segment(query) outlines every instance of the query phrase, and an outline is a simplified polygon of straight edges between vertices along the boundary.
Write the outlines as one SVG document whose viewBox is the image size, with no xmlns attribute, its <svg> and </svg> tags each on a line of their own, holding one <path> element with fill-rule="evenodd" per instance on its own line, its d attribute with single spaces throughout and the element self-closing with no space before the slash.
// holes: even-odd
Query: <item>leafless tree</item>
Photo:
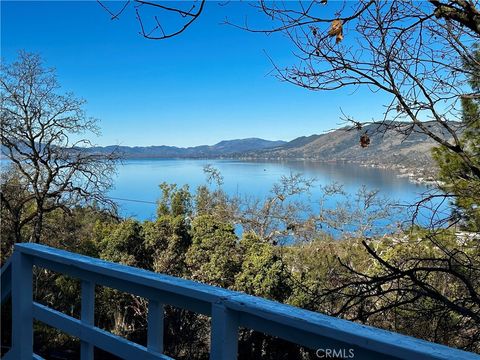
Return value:
<svg viewBox="0 0 480 360">
<path fill-rule="evenodd" d="M 316 225 L 311 216 L 311 208 L 302 198 L 302 196 L 307 196 L 315 183 L 315 179 L 307 178 L 298 173 L 292 173 L 287 176 L 282 176 L 279 182 L 273 185 L 269 195 L 264 198 L 254 197 L 239 197 L 236 201 L 238 206 L 234 215 L 232 216 L 245 232 L 253 232 L 266 241 L 275 245 L 294 240 L 298 240 L 316 232 Z"/>
<path fill-rule="evenodd" d="M 140 34 L 147 39 L 160 40 L 171 38 L 183 33 L 188 28 L 198 19 L 204 9 L 206 0 L 196 0 L 192 2 L 180 2 L 170 3 L 155 1 L 133 0 L 128 0 L 120 2 L 120 6 L 116 6 L 116 10 L 113 10 L 113 5 L 103 1 L 97 0 L 97 3 L 110 15 L 112 20 L 118 20 L 122 14 L 126 11 L 131 3 L 133 4 L 135 15 L 140 27 Z"/>
<path fill-rule="evenodd" d="M 475 44 L 480 41 L 480 5 L 478 1 L 462 0 L 420 2 L 414 1 L 383 1 L 333 2 L 312 0 L 308 2 L 259 2 L 256 7 L 272 20 L 273 26 L 267 29 L 253 27 L 250 22 L 239 24 L 226 23 L 250 31 L 270 34 L 280 32 L 288 37 L 295 50 L 297 63 L 284 68 L 272 61 L 279 79 L 313 91 L 333 91 L 345 87 L 358 88 L 367 87 L 373 92 L 381 92 L 390 97 L 378 126 L 379 131 L 399 131 L 407 137 L 413 132 L 425 133 L 440 146 L 457 155 L 473 178 L 480 179 L 477 153 L 459 136 L 462 129 L 462 98 L 479 98 L 478 92 L 470 90 L 469 81 L 480 73 L 480 64 L 475 54 Z M 388 257 L 371 241 L 363 241 L 363 245 L 379 271 L 371 273 L 356 269 L 340 259 L 350 271 L 340 286 L 325 291 L 319 298 L 319 303 L 332 294 L 341 295 L 337 314 L 365 321 L 378 314 L 386 314 L 390 309 L 403 310 L 415 308 L 415 304 L 425 301 L 432 304 L 431 313 L 457 314 L 459 327 L 470 340 L 464 347 L 479 351 L 474 345 L 480 335 L 480 282 L 480 253 L 476 238 L 465 240 L 464 235 L 438 228 L 444 224 L 433 220 L 430 231 L 416 235 L 420 244 L 428 244 L 423 253 L 405 253 L 395 259 Z M 348 117 L 354 128 L 360 131 L 361 146 L 369 146 L 369 135 L 362 130 L 366 122 Z M 434 197 L 448 199 L 456 195 L 436 192 L 415 205 L 415 214 Z M 400 238 L 399 242 L 413 241 Z M 410 244 L 400 244 L 399 249 Z"/>
<path fill-rule="evenodd" d="M 315 91 L 336 90 L 340 88 L 368 86 L 373 92 L 385 92 L 391 99 L 385 110 L 382 129 L 395 129 L 407 135 L 413 131 L 425 133 L 439 144 L 460 155 L 476 174 L 480 176 L 480 170 L 472 161 L 460 140 L 456 129 L 449 121 L 460 120 L 458 101 L 463 97 L 478 95 L 466 92 L 467 79 L 472 71 L 480 71 L 480 66 L 472 54 L 473 44 L 480 39 L 477 2 L 471 1 L 430 2 L 392 1 L 329 2 L 316 0 L 308 2 L 260 2 L 257 7 L 271 18 L 274 24 L 270 29 L 259 29 L 244 25 L 235 25 L 249 31 L 266 33 L 281 32 L 287 36 L 296 49 L 298 64 L 285 68 L 274 65 L 280 78 L 295 85 Z M 429 120 L 439 123 L 443 130 L 441 134 L 434 132 L 424 123 Z M 473 69 L 466 69 L 461 65 L 466 58 L 476 65 Z M 351 119 L 358 128 L 362 129 L 362 122 Z"/>
<path fill-rule="evenodd" d="M 3 64 L 1 68 L 0 89 L 1 138 L 2 154 L 8 161 L 10 169 L 2 172 L 2 189 L 1 194 L 2 208 L 7 209 L 12 221 L 16 241 L 22 241 L 25 236 L 22 232 L 28 224 L 32 226 L 32 232 L 26 237 L 34 243 L 41 240 L 44 215 L 58 209 L 68 212 L 72 206 L 95 203 L 99 206 L 105 205 L 111 208 L 115 204 L 106 197 L 105 191 L 110 187 L 117 158 L 115 154 L 97 154 L 86 150 L 91 144 L 89 140 L 83 137 L 87 133 L 97 133 L 96 120 L 87 116 L 82 108 L 84 101 L 70 93 L 59 94 L 59 86 L 54 71 L 44 68 L 38 55 L 20 52 L 18 60 L 11 64 Z"/>
<path fill-rule="evenodd" d="M 267 34 L 281 33 L 287 37 L 294 48 L 297 60 L 295 64 L 285 67 L 272 62 L 278 76 L 283 81 L 314 91 L 333 91 L 346 87 L 354 90 L 365 86 L 373 92 L 386 94 L 389 98 L 377 131 L 398 131 L 407 137 L 414 132 L 426 134 L 440 146 L 459 157 L 473 179 L 480 179 L 480 168 L 474 152 L 461 138 L 462 99 L 478 99 L 480 94 L 468 85 L 469 79 L 480 74 L 480 63 L 475 55 L 474 45 L 480 42 L 480 1 L 473 0 L 388 1 L 384 0 L 336 1 L 323 0 L 270 2 L 261 0 L 253 5 L 271 20 L 271 28 L 259 28 L 246 21 L 242 24 L 225 22 L 248 31 Z M 365 321 L 375 315 L 384 314 L 393 309 L 400 311 L 420 311 L 419 303 L 423 301 L 432 307 L 423 308 L 428 316 L 438 314 L 443 318 L 456 318 L 459 330 L 469 338 L 468 343 L 461 346 L 478 351 L 480 332 L 480 254 L 477 238 L 466 239 L 464 235 L 455 234 L 447 240 L 449 233 L 439 228 L 440 222 L 432 222 L 431 230 L 418 238 L 418 248 L 427 243 L 427 251 L 416 255 L 405 253 L 395 259 L 388 258 L 370 241 L 363 241 L 364 248 L 380 271 L 375 273 L 360 272 L 343 259 L 342 264 L 351 270 L 342 285 L 326 291 L 320 296 L 340 295 L 339 314 Z M 361 146 L 370 146 L 369 134 L 365 132 L 363 120 L 346 115 L 345 119 L 359 131 Z M 444 196 L 446 200 L 456 194 L 432 194 L 413 207 L 417 210 L 433 197 Z M 270 206 L 280 205 L 281 200 L 276 198 Z M 251 213 L 257 215 L 258 205 Z M 271 208 L 266 207 L 267 215 Z"/>
<path fill-rule="evenodd" d="M 221 212 L 217 211 L 215 215 L 226 221 L 232 221 L 241 226 L 244 232 L 253 232 L 264 241 L 274 245 L 281 244 L 304 243 L 320 238 L 358 238 L 366 236 L 375 236 L 386 231 L 393 232 L 398 231 L 400 225 L 393 220 L 399 212 L 391 199 L 380 196 L 376 190 L 369 190 L 364 186 L 360 187 L 355 195 L 348 194 L 340 184 L 334 183 L 322 186 L 317 183 L 316 179 L 306 177 L 299 173 L 292 173 L 283 176 L 273 185 L 269 194 L 264 197 L 237 195 L 229 196 L 222 190 L 221 185 L 211 194 L 216 200 L 223 199 L 223 206 L 210 206 L 210 208 L 221 208 Z M 209 166 L 207 174 L 215 173 L 221 176 L 216 168 Z M 316 199 L 312 193 L 313 188 L 320 189 L 320 197 Z M 378 227 L 380 222 L 390 224 L 386 226 Z M 317 207 L 310 205 L 318 201 Z"/>
</svg>

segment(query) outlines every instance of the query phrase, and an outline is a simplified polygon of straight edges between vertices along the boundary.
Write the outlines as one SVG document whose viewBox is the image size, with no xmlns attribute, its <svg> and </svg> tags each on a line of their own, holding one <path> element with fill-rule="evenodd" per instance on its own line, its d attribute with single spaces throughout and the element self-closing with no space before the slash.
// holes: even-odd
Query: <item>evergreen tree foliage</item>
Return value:
<svg viewBox="0 0 480 360">
<path fill-rule="evenodd" d="M 468 164 L 457 154 L 444 147 L 438 147 L 433 150 L 434 157 L 440 169 L 439 178 L 443 183 L 442 188 L 449 194 L 453 195 L 454 199 L 454 203 L 457 207 L 457 216 L 462 220 L 465 227 L 469 230 L 476 231 L 480 231 L 480 179 L 478 172 L 472 171 L 472 165 Z M 480 169 L 480 75 L 472 64 L 473 60 L 480 64 L 480 48 L 478 45 L 474 48 L 472 59 L 465 59 L 464 64 L 466 72 L 470 71 L 469 84 L 473 91 L 473 95 L 467 95 L 461 99 L 462 111 L 462 127 L 464 128 L 461 140 L 466 150 L 466 154 L 476 169 Z"/>
</svg>

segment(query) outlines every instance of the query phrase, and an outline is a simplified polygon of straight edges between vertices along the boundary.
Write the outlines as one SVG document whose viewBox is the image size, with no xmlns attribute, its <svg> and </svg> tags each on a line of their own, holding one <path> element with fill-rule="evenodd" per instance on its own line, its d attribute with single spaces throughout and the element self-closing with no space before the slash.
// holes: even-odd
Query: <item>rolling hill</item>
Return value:
<svg viewBox="0 0 480 360">
<path fill-rule="evenodd" d="M 267 149 L 281 146 L 287 143 L 284 141 L 272 141 L 256 138 L 249 138 L 245 139 L 226 140 L 210 146 L 206 145 L 185 148 L 166 145 L 141 147 L 117 146 L 95 147 L 90 148 L 86 151 L 97 153 L 108 153 L 115 151 L 124 158 L 128 159 L 135 158 L 208 158 L 227 157 L 231 155 Z"/>
<path fill-rule="evenodd" d="M 435 167 L 431 154 L 431 149 L 438 144 L 428 136 L 420 132 L 416 127 L 408 136 L 392 130 L 387 130 L 383 124 L 371 124 L 366 126 L 360 131 L 345 128 L 339 129 L 323 134 L 297 138 L 281 146 L 237 155 L 241 158 L 256 159 L 294 159 L 336 162 L 341 161 L 386 168 L 421 169 L 423 173 L 431 175 L 435 171 Z M 448 140 L 449 134 L 437 122 L 430 122 L 425 125 L 433 132 Z M 372 141 L 368 147 L 362 148 L 359 143 L 360 136 L 366 131 Z M 458 128 L 458 124 L 451 125 Z"/>
</svg>

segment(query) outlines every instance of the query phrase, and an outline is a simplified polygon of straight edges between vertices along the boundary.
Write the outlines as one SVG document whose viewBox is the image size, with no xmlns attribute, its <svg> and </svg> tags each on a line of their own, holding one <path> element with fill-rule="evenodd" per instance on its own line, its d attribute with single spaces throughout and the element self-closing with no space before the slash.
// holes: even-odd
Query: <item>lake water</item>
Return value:
<svg viewBox="0 0 480 360">
<path fill-rule="evenodd" d="M 160 195 L 159 184 L 163 182 L 174 183 L 179 185 L 188 184 L 192 190 L 199 186 L 207 183 L 206 176 L 203 170 L 204 166 L 210 164 L 222 173 L 224 180 L 223 189 L 230 195 L 254 196 L 264 198 L 268 195 L 273 185 L 279 181 L 282 176 L 288 176 L 293 173 L 300 173 L 309 178 L 315 178 L 316 182 L 309 196 L 303 199 L 312 203 L 314 208 L 322 193 L 320 186 L 336 182 L 342 184 L 346 193 L 355 194 L 361 186 L 365 185 L 368 189 L 378 189 L 380 194 L 399 204 L 411 204 L 420 198 L 422 193 L 428 190 L 426 186 L 412 183 L 405 178 L 400 178 L 393 172 L 381 169 L 361 167 L 356 165 L 345 164 L 322 163 L 307 161 L 252 161 L 214 160 L 151 159 L 143 160 L 128 160 L 119 166 L 114 189 L 110 192 L 110 196 L 117 199 L 127 199 L 144 202 L 138 202 L 123 200 L 117 200 L 122 215 L 128 217 L 134 217 L 140 220 L 155 219 L 156 203 Z M 407 214 L 396 215 L 403 220 L 407 219 Z M 423 217 L 428 218 L 430 214 L 423 212 Z"/>
</svg>

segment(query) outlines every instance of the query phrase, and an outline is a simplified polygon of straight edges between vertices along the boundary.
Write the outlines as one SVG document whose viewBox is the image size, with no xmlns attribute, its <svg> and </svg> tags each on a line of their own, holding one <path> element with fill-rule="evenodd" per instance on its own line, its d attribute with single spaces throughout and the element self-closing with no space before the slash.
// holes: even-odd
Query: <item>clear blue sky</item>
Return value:
<svg viewBox="0 0 480 360">
<path fill-rule="evenodd" d="M 351 94 L 352 89 L 333 92 L 313 92 L 281 82 L 270 74 L 272 66 L 265 52 L 280 66 L 290 65 L 296 61 L 288 40 L 280 34 L 269 36 L 249 33 L 221 24 L 225 17 L 238 19 L 239 14 L 251 14 L 247 3 L 232 2 L 227 6 L 219 6 L 217 2 L 209 2 L 200 19 L 182 35 L 169 40 L 155 41 L 145 39 L 139 35 L 139 28 L 131 6 L 118 21 L 111 21 L 107 13 L 94 1 L 74 2 L 61 1 L 49 2 L 1 1 L 1 57 L 9 63 L 20 49 L 40 53 L 48 66 L 55 67 L 63 89 L 71 91 L 87 100 L 86 108 L 90 116 L 100 119 L 102 136 L 93 141 L 100 145 L 117 144 L 134 146 L 163 145 L 190 146 L 215 143 L 221 140 L 250 137 L 289 140 L 299 136 L 323 132 L 339 126 L 340 109 L 362 121 L 380 117 L 384 98 L 365 90 Z M 265 16 L 262 21 L 268 26 L 268 20 Z"/>
</svg>

